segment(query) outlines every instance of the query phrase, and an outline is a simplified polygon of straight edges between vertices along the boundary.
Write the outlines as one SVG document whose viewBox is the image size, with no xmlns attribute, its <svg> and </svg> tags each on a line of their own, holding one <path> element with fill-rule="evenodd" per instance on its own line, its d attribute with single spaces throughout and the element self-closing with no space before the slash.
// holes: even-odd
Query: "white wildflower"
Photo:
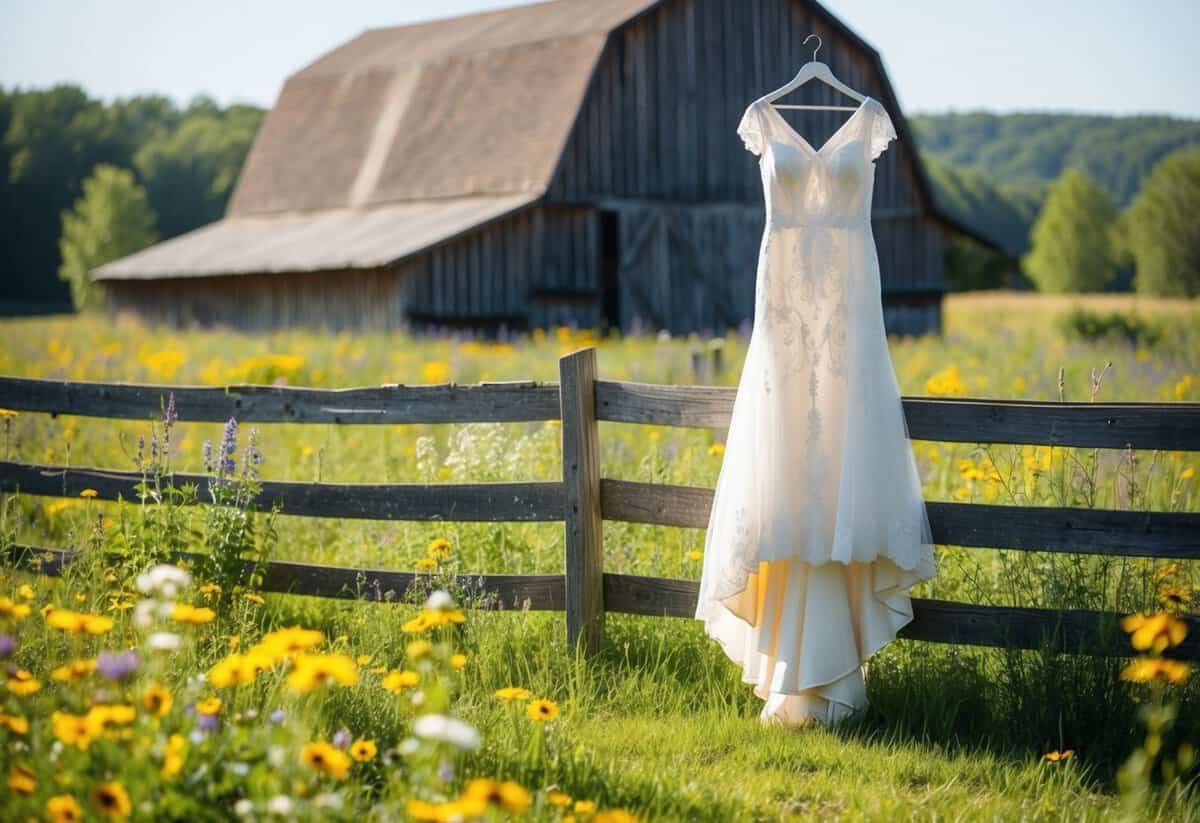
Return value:
<svg viewBox="0 0 1200 823">
<path fill-rule="evenodd" d="M 449 743 L 465 750 L 472 750 L 478 747 L 480 740 L 479 734 L 474 727 L 459 719 L 439 714 L 426 714 L 419 717 L 415 720 L 412 727 L 415 734 L 424 738 L 441 742 Z"/>
<path fill-rule="evenodd" d="M 180 635 L 170 632 L 154 632 L 147 639 L 147 643 L 150 649 L 157 651 L 174 651 L 180 648 L 183 639 Z"/>
<path fill-rule="evenodd" d="M 191 581 L 190 574 L 176 566 L 169 564 L 159 564 L 139 575 L 136 580 L 136 586 L 143 594 L 155 594 L 165 598 L 174 599 L 180 590 L 190 585 Z"/>
<path fill-rule="evenodd" d="M 289 796 L 283 795 L 277 795 L 267 802 L 266 810 L 269 814 L 284 817 L 290 817 L 292 813 L 294 805 L 292 800 Z"/>
<path fill-rule="evenodd" d="M 425 609 L 437 610 L 454 608 L 455 604 L 453 597 L 445 590 L 439 589 L 432 592 L 427 599 L 424 605 Z"/>
</svg>

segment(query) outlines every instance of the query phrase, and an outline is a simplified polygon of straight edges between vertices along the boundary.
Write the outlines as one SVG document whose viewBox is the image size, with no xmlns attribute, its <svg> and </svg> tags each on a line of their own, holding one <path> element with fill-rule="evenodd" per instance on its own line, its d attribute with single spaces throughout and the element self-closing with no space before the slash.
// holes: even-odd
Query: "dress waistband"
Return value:
<svg viewBox="0 0 1200 823">
<path fill-rule="evenodd" d="M 792 217 L 772 214 L 767 221 L 768 227 L 779 228 L 825 227 L 832 228 L 870 228 L 870 219 L 862 216 Z"/>
</svg>

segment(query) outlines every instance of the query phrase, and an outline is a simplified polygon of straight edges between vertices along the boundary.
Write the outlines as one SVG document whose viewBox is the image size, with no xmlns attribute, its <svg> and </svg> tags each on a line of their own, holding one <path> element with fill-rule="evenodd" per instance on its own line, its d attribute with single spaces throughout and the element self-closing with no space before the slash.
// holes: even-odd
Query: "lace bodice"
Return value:
<svg viewBox="0 0 1200 823">
<path fill-rule="evenodd" d="M 820 148 L 815 148 L 791 127 L 776 108 L 761 99 L 748 105 L 737 130 L 747 149 L 759 157 L 768 224 L 785 226 L 814 224 L 819 225 L 850 226 L 869 222 L 874 176 L 873 162 L 897 135 L 884 106 L 868 96 Z"/>
</svg>

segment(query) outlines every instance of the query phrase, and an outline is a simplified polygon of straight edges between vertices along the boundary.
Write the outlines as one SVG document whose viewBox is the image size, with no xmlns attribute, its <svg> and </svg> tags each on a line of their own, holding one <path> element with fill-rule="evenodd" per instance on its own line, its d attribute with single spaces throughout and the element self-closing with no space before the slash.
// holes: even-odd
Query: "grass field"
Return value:
<svg viewBox="0 0 1200 823">
<path fill-rule="evenodd" d="M 604 654 L 588 663 L 566 654 L 562 614 L 466 612 L 462 626 L 405 632 L 418 608 L 266 595 L 264 603 L 197 588 L 213 581 L 200 569 L 185 601 L 214 608 L 212 622 L 160 619 L 186 641 L 169 659 L 147 651 L 148 633 L 133 626 L 136 563 L 156 546 L 203 547 L 244 538 L 238 526 L 202 507 L 146 509 L 91 500 L 9 497 L 3 512 L 3 539 L 51 546 L 129 549 L 130 562 L 106 569 L 96 558 L 57 583 L 6 569 L 0 595 L 32 608 L 22 621 L 0 607 L 0 628 L 20 640 L 13 663 L 41 682 L 39 691 L 5 696 L 0 712 L 31 721 L 24 736 L 0 726 L 9 791 L 4 819 L 49 818 L 47 799 L 68 794 L 93 811 L 97 786 L 120 783 L 134 818 L 224 819 L 240 798 L 245 816 L 327 819 L 389 819 L 474 813 L 470 796 L 459 807 L 408 806 L 413 798 L 455 797 L 472 776 L 514 781 L 487 804 L 489 815 L 521 814 L 532 819 L 619 820 L 621 808 L 639 819 L 764 820 L 838 817 L 880 819 L 1090 819 L 1126 814 L 1163 819 L 1197 819 L 1197 804 L 1177 783 L 1139 798 L 1117 794 L 1117 769 L 1146 738 L 1137 711 L 1158 699 L 1157 688 L 1120 679 L 1125 661 L 896 642 L 873 659 L 868 671 L 869 711 L 834 729 L 762 729 L 758 701 L 697 622 L 609 615 Z M 500 343 L 288 332 L 262 336 L 144 329 L 94 318 L 8 320 L 0 325 L 0 374 L 183 384 L 272 383 L 319 386 L 556 378 L 559 354 L 597 344 L 601 378 L 693 383 L 690 349 L 706 340 L 613 339 L 564 329 Z M 904 394 L 1076 400 L 1200 400 L 1200 314 L 1195 303 L 1102 297 L 1084 301 L 1090 310 L 1141 319 L 1105 337 L 1080 339 L 1063 324 L 1075 300 L 1004 294 L 954 296 L 945 303 L 945 336 L 892 340 L 893 361 Z M 392 426 L 259 425 L 264 478 L 375 482 L 558 479 L 561 458 L 557 425 L 538 423 Z M 916 453 L 928 499 L 1200 512 L 1195 475 L 1200 455 L 917 442 Z M 561 524 L 376 523 L 257 516 L 253 540 L 274 558 L 394 568 L 436 567 L 436 572 L 562 572 Z M 916 594 L 981 603 L 1121 610 L 1162 609 L 1164 592 L 1175 592 L 1176 609 L 1197 612 L 1198 564 L 939 548 L 939 575 Z M 22 414 L 2 420 L 7 460 L 131 469 L 149 454 L 153 424 Z M 720 432 L 602 423 L 603 475 L 711 487 L 721 464 Z M 229 636 L 245 651 L 267 631 L 298 624 L 324 632 L 324 666 L 353 666 L 357 684 L 316 686 L 280 660 L 245 684 L 223 688 L 196 678 L 230 653 Z M 129 645 L 143 652 L 138 673 L 107 686 L 110 698 L 140 705 L 128 729 L 97 732 L 87 751 L 55 741 L 52 711 L 85 715 L 99 675 L 60 683 L 54 668 Z M 670 577 L 699 577 L 702 530 L 605 523 L 606 570 Z M 1200 737 L 1200 690 L 1195 674 L 1164 691 L 1180 716 L 1159 743 L 1164 754 Z M 203 472 L 205 443 L 222 441 L 221 425 L 190 423 L 182 406 L 171 435 L 170 466 Z M 474 750 L 411 734 L 414 717 L 433 707 L 464 719 L 483 736 Z M 303 747 L 343 731 L 378 748 L 339 780 L 336 753 L 323 769 Z M 115 625 L 98 638 L 51 627 L 39 613 L 47 604 L 112 617 Z M 493 693 L 511 685 L 554 702 L 559 715 L 539 723 Z M 735 386 L 746 341 L 731 334 L 723 340 L 725 370 L 710 381 Z M 139 703 L 151 681 L 171 692 L 175 709 L 159 718 Z M 418 687 L 384 688 L 391 672 L 418 673 Z M 180 735 L 179 770 L 164 778 L 172 733 Z M 216 693 L 223 703 L 214 721 L 194 708 Z M 414 656 L 409 641 L 423 635 L 443 639 Z M 1073 756 L 1054 762 L 1043 755 L 1067 749 Z M 286 720 L 264 719 L 282 707 Z"/>
</svg>

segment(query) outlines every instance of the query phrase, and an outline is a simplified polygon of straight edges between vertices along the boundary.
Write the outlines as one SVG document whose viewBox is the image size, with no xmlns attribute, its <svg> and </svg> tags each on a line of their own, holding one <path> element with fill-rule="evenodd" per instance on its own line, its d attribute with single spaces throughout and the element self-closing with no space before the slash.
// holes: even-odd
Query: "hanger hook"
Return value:
<svg viewBox="0 0 1200 823">
<path fill-rule="evenodd" d="M 810 39 L 815 37 L 818 42 L 813 52 L 811 60 L 816 61 L 816 56 L 822 45 L 822 39 L 816 34 L 814 33 L 809 35 L 802 41 L 802 45 L 806 45 L 809 40 Z"/>
</svg>

